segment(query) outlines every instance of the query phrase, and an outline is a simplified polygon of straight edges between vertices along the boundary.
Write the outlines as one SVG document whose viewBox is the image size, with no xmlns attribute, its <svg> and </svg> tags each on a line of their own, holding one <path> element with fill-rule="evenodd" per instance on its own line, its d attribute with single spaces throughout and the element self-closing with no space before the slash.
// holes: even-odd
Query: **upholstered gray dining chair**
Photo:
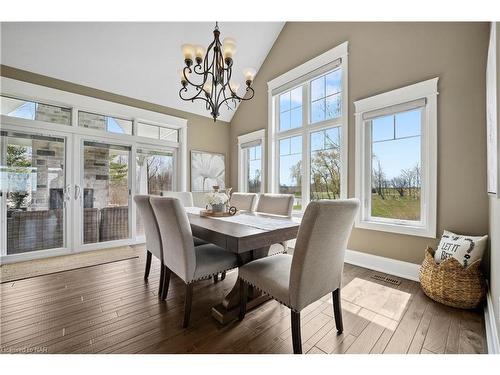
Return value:
<svg viewBox="0 0 500 375">
<path fill-rule="evenodd" d="M 329 201 L 316 201 L 309 203 L 302 220 L 299 230 L 293 256 L 286 254 L 281 254 L 256 260 L 239 267 L 240 298 L 240 310 L 239 319 L 243 320 L 246 310 L 248 284 L 255 287 L 291 309 L 291 318 L 293 349 L 295 354 L 302 353 L 300 322 L 300 311 L 332 291 L 334 316 L 337 330 L 340 335 L 343 330 L 340 289 L 341 285 L 345 251 L 359 205 L 359 201 L 355 199 Z"/>
<path fill-rule="evenodd" d="M 294 196 L 291 194 L 267 194 L 260 194 L 257 205 L 256 212 L 290 217 L 292 216 L 292 212 L 294 200 Z M 285 252 L 287 251 L 288 245 L 286 241 L 278 244 L 273 244 L 268 251 L 268 255 L 273 255 Z"/>
<path fill-rule="evenodd" d="M 161 261 L 160 277 L 158 295 L 161 298 L 164 274 L 164 269 L 162 247 L 160 234 L 157 222 L 148 195 L 137 195 L 133 197 L 144 223 L 144 228 L 146 239 L 146 262 L 144 280 L 147 281 L 149 276 L 151 266 L 152 256 L 153 255 Z"/>
<path fill-rule="evenodd" d="M 257 200 L 257 194 L 253 193 L 243 193 L 235 192 L 231 194 L 230 202 L 230 206 L 235 206 L 238 210 L 253 211 Z"/>
<path fill-rule="evenodd" d="M 293 208 L 294 198 L 293 194 L 272 194 L 267 193 L 263 194 L 260 194 L 257 205 L 256 212 L 266 213 L 275 215 L 279 215 L 291 217 Z"/>
<path fill-rule="evenodd" d="M 162 241 L 162 247 L 165 270 L 164 284 L 162 290 L 162 300 L 166 299 L 168 291 L 170 277 L 172 272 L 182 279 L 186 286 L 183 328 L 187 327 L 189 323 L 192 299 L 193 284 L 197 281 L 209 278 L 238 266 L 237 255 L 213 244 L 206 244 L 194 247 L 191 228 L 187 215 L 179 199 L 162 197 L 149 197 L 157 221 Z"/>
<path fill-rule="evenodd" d="M 167 191 L 162 191 L 160 196 L 176 198 L 179 199 L 183 207 L 193 207 L 194 205 L 193 200 L 193 196 L 191 192 L 187 192 Z M 197 246 L 209 243 L 199 238 L 193 236 L 194 244 L 196 246 Z"/>
</svg>

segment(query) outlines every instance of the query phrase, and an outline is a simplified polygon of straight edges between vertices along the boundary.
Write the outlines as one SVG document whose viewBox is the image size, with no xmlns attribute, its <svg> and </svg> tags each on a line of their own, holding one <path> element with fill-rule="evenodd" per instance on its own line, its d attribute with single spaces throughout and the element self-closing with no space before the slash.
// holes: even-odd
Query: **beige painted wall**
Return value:
<svg viewBox="0 0 500 375">
<path fill-rule="evenodd" d="M 234 187 L 237 183 L 237 136 L 259 129 L 267 128 L 267 82 L 272 79 L 345 41 L 349 41 L 349 197 L 354 195 L 355 136 L 354 131 L 353 101 L 430 78 L 439 77 L 438 118 L 438 234 L 444 229 L 471 234 L 484 234 L 488 232 L 488 198 L 486 192 L 485 70 L 488 42 L 488 23 L 287 23 L 283 29 L 258 73 L 254 85 L 257 94 L 252 101 L 242 103 L 231 122 L 231 180 Z M 349 248 L 355 250 L 420 264 L 426 245 L 435 245 L 436 241 L 432 239 L 367 230 L 354 229 L 349 242 Z"/>
<path fill-rule="evenodd" d="M 135 107 L 158 112 L 178 117 L 183 118 L 188 120 L 188 168 L 190 165 L 190 150 L 199 150 L 223 153 L 226 155 L 226 184 L 230 182 L 229 169 L 230 164 L 229 129 L 229 123 L 222 121 L 218 121 L 215 123 L 209 118 L 155 104 L 124 96 L 68 82 L 3 65 L 0 65 L 0 75 L 6 77 L 49 87 L 87 96 L 93 97 Z"/>
</svg>

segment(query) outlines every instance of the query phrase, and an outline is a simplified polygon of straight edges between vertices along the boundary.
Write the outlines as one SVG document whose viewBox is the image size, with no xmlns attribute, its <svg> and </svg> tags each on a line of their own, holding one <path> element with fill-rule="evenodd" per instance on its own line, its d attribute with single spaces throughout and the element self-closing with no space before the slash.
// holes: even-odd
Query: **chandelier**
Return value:
<svg viewBox="0 0 500 375">
<path fill-rule="evenodd" d="M 183 44 L 181 47 L 184 58 L 185 67 L 181 71 L 181 87 L 179 95 L 182 100 L 189 101 L 201 100 L 205 102 L 206 106 L 215 122 L 220 114 L 219 110 L 223 105 L 230 110 L 235 109 L 239 102 L 252 99 L 255 93 L 251 86 L 256 73 L 255 69 L 249 68 L 243 70 L 245 81 L 245 92 L 240 96 L 238 92 L 240 85 L 232 80 L 233 57 L 236 51 L 236 41 L 232 38 L 225 38 L 221 44 L 218 23 L 216 22 L 213 41 L 208 47 L 206 53 L 202 46 L 189 44 Z"/>
</svg>

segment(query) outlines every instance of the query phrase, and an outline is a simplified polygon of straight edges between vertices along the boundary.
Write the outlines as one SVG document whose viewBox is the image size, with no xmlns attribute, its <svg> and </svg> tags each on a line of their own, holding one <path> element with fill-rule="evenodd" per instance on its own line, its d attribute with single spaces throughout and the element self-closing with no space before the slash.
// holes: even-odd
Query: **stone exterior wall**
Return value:
<svg viewBox="0 0 500 375">
<path fill-rule="evenodd" d="M 109 150 L 105 148 L 89 146 L 87 145 L 84 149 L 84 188 L 93 189 L 93 208 L 102 208 L 108 206 L 109 182 L 109 167 L 110 159 Z"/>
<path fill-rule="evenodd" d="M 64 146 L 63 142 L 48 140 L 32 140 L 32 166 L 36 171 L 37 177 L 36 186 L 36 190 L 32 192 L 31 205 L 34 210 L 44 210 L 49 209 L 50 188 L 64 189 L 65 155 Z"/>
</svg>

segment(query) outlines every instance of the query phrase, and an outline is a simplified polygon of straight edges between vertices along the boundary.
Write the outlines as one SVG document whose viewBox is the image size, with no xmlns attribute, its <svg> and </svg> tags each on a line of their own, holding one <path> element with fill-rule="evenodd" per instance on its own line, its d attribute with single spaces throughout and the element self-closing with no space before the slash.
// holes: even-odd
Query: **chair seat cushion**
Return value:
<svg viewBox="0 0 500 375">
<path fill-rule="evenodd" d="M 256 260 L 246 264 L 239 268 L 239 277 L 285 305 L 290 307 L 289 288 L 289 283 L 292 260 L 292 256 L 285 254 L 276 255 Z"/>
<path fill-rule="evenodd" d="M 194 276 L 194 280 L 199 280 L 224 271 L 238 267 L 237 257 L 236 254 L 227 251 L 213 244 L 207 244 L 195 247 L 196 261 L 196 267 Z"/>
<path fill-rule="evenodd" d="M 194 237 L 193 238 L 194 246 L 199 246 L 204 245 L 210 243 L 208 242 L 203 240 L 197 237 L 192 236 Z"/>
</svg>

